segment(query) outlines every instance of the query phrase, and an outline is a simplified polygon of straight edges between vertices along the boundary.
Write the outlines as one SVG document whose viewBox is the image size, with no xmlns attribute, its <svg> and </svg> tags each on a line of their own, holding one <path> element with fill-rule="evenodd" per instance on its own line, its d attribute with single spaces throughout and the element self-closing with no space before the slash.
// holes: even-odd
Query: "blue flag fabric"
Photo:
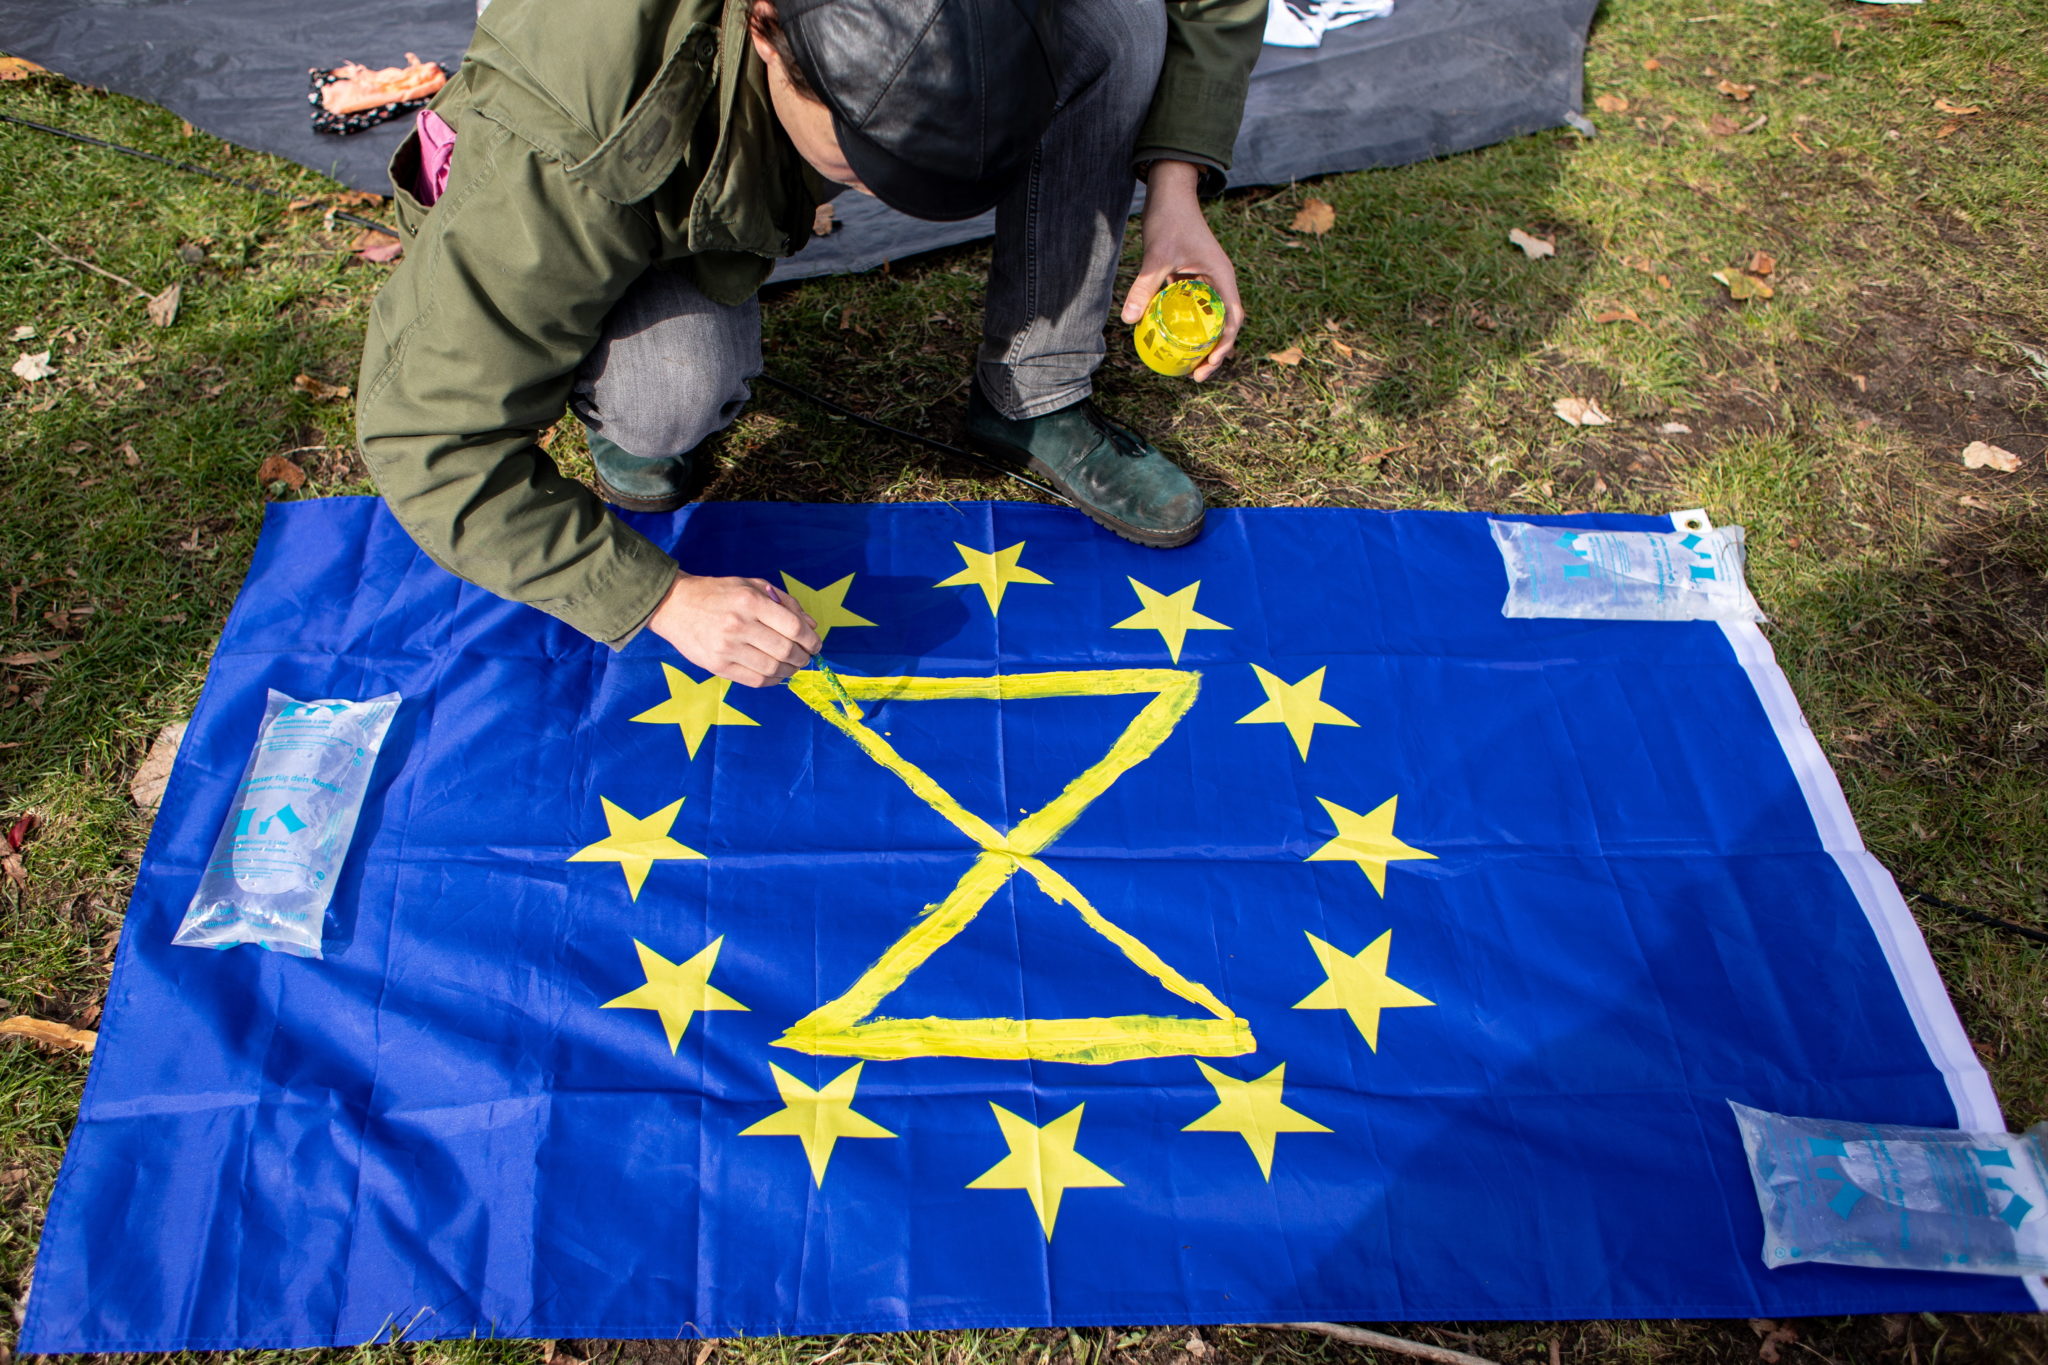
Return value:
<svg viewBox="0 0 2048 1365">
<path fill-rule="evenodd" d="M 31 1352 L 338 1345 L 387 1336 L 666 1337 L 1012 1325 L 1814 1314 L 2033 1307 L 2022 1280 L 1810 1266 L 1771 1270 L 1729 1098 L 1777 1112 L 1925 1125 L 1999 1126 L 1997 1108 L 1904 905 L 1857 840 L 1838 789 L 1754 626 L 1504 620 L 1502 568 L 1482 516 L 1314 510 L 1221 512 L 1195 547 L 1165 554 L 1122 544 L 1065 510 L 1004 504 L 849 506 L 713 504 L 634 521 L 692 570 L 761 575 L 808 604 L 835 672 L 758 693 L 712 681 L 648 635 L 616 654 L 439 571 L 373 499 L 275 505 L 173 775 L 129 912 L 81 1114 L 49 1212 L 21 1349 Z M 233 795 L 269 687 L 300 699 L 404 694 L 330 915 L 325 961 L 169 943 Z"/>
</svg>

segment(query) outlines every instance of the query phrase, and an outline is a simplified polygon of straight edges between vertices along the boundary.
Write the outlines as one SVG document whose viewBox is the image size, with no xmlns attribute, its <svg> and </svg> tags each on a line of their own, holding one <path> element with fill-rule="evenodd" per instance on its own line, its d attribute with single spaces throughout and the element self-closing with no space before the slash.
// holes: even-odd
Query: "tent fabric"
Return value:
<svg viewBox="0 0 2048 1365">
<path fill-rule="evenodd" d="M 1283 183 L 1316 175 L 1414 162 L 1557 126 L 1579 108 L 1585 39 L 1598 0 L 1401 0 L 1389 16 L 1331 32 L 1316 49 L 1264 48 L 1253 79 L 1229 183 L 1236 186 Z M 312 133 L 306 103 L 307 69 L 353 59 L 375 66 L 400 62 L 407 51 L 451 64 L 467 45 L 475 16 L 467 1 L 362 0 L 346 5 L 257 0 L 0 0 L 0 45 L 71 77 L 157 103 L 228 141 L 284 156 L 361 189 L 390 193 L 384 165 L 404 133 L 404 122 L 341 138 Z M 957 223 L 923 223 L 850 193 L 835 202 L 841 228 L 777 267 L 778 281 L 852 271 L 991 234 L 992 215 Z"/>
<path fill-rule="evenodd" d="M 1264 47 L 1253 77 L 1229 176 L 1231 187 L 1281 184 L 1325 174 L 1408 164 L 1473 149 L 1558 126 L 1581 107 L 1584 43 L 1598 0 L 1398 0 L 1390 15 L 1330 32 L 1315 48 Z M 869 269 L 889 260 L 991 236 L 994 214 L 954 223 L 920 223 L 862 195 L 841 194 L 833 203 L 841 227 L 778 265 L 773 280 L 783 281 Z"/>
<path fill-rule="evenodd" d="M 32 1353 L 347 1345 L 377 1336 L 668 1337 L 984 1326 L 1393 1319 L 1757 1317 L 2031 1308 L 2023 1280 L 1762 1263 L 1762 1228 L 1729 1099 L 1783 1113 L 1988 1130 L 2002 1121 L 1908 910 L 1857 837 L 1839 790 L 1755 626 L 1504 619 L 1502 568 L 1482 515 L 1301 509 L 1215 512 L 1205 538 L 1168 556 L 1115 540 L 1067 509 L 1013 504 L 711 504 L 631 521 L 691 568 L 764 576 L 810 603 L 849 706 L 812 669 L 784 689 L 723 689 L 646 635 L 618 654 L 438 570 L 373 499 L 274 504 L 173 773 L 128 912 L 81 1112 L 49 1210 L 20 1349 Z M 225 818 L 270 687 L 302 700 L 403 693 L 317 960 L 169 943 Z M 1650 519 L 1603 515 L 1572 524 L 1643 530 Z"/>
</svg>

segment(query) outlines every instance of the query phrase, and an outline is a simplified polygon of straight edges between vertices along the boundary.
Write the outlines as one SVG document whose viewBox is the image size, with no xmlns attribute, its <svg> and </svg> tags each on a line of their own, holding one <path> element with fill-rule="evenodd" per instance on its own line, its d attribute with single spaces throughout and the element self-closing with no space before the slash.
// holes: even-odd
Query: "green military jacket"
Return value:
<svg viewBox="0 0 2048 1365">
<path fill-rule="evenodd" d="M 459 136 L 445 191 L 430 209 L 413 197 L 402 149 L 393 177 L 406 254 L 372 305 L 359 384 L 357 436 L 368 467 L 397 519 L 438 565 L 496 594 L 540 608 L 596 639 L 618 647 L 643 626 L 674 578 L 676 564 L 579 483 L 564 477 L 536 442 L 564 411 L 577 368 L 596 344 L 605 315 L 650 265 L 685 270 L 712 300 L 741 303 L 809 236 L 815 208 L 829 188 L 796 152 L 771 110 L 763 65 L 748 41 L 745 0 L 496 0 L 480 18 L 472 48 L 433 106 Z M 1166 64 L 1137 148 L 1227 168 L 1267 0 L 1152 0 L 1170 11 Z"/>
</svg>

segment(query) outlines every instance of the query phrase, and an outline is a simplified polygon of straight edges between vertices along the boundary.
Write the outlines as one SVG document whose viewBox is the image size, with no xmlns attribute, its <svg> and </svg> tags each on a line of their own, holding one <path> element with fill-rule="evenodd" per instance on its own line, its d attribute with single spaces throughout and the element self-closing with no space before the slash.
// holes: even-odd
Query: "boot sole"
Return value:
<svg viewBox="0 0 2048 1365">
<path fill-rule="evenodd" d="M 1186 528 L 1169 531 L 1155 531 L 1139 528 L 1070 497 L 1070 503 L 1099 525 L 1128 541 L 1148 548 L 1169 549 L 1185 546 L 1199 537 L 1205 523 L 1206 511 Z M 1019 465 L 1056 489 L 1060 487 L 1058 478 L 1049 467 L 1009 445 L 969 432 L 967 437 L 970 448 L 1010 466 Z"/>
<path fill-rule="evenodd" d="M 600 471 L 592 470 L 596 490 L 603 501 L 630 511 L 659 514 L 675 511 L 699 499 L 710 481 L 709 477 L 700 473 L 692 479 L 690 486 L 670 496 L 659 498 L 643 498 L 625 494 L 610 485 Z"/>
</svg>

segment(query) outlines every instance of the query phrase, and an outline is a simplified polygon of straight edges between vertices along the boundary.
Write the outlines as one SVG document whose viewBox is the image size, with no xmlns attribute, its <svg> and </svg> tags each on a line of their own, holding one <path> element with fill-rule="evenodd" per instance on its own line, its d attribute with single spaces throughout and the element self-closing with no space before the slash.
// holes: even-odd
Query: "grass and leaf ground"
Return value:
<svg viewBox="0 0 2048 1365">
<path fill-rule="evenodd" d="M 2048 33 L 2042 0 L 1954 0 L 1885 9 L 1832 0 L 1611 1 L 1596 28 L 1587 74 L 1596 138 L 1559 130 L 1430 164 L 1234 194 L 1210 212 L 1239 265 L 1251 314 L 1238 361 L 1203 388 L 1149 377 L 1118 330 L 1102 383 L 1109 402 L 1187 460 L 1217 504 L 1661 512 L 1695 505 L 1750 529 L 1753 580 L 1775 646 L 1873 850 L 1910 885 L 2014 920 L 2048 928 Z M 298 168 L 191 134 L 163 111 L 44 75 L 0 84 L 0 111 L 83 130 L 323 201 L 310 209 L 0 124 L 0 328 L 13 358 L 49 352 L 47 377 L 0 381 L 0 816 L 41 815 L 16 880 L 0 877 L 0 1010 L 92 1028 L 146 828 L 126 786 L 156 730 L 190 711 L 269 497 L 368 491 L 343 403 L 294 386 L 295 376 L 351 385 L 367 302 L 388 270 L 352 254 L 357 229 L 322 221 L 336 187 Z M 947 437 L 964 399 L 986 251 L 967 247 L 865 275 L 771 291 L 764 316 L 771 369 L 896 423 Z M 464 1365 L 592 1358 L 652 1365 L 1169 1365 L 1317 1361 L 1371 1354 L 1296 1332 L 1136 1329 L 729 1343 L 438 1343 L 327 1353 Z M 1451 1324 L 1390 1329 L 1504 1361 L 1747 1361 L 1769 1354 L 1832 1361 L 2048 1361 L 2048 1333 L 2034 1319 L 1907 1315 L 1798 1323 L 1795 1343 L 1734 1323 Z M 847 499 L 1010 496 L 1012 489 L 767 391 L 726 441 L 716 497 Z M 2014 1127 L 2048 1117 L 2048 950 L 1923 905 L 1923 930 Z M 86 1066 L 80 1053 L 0 1040 L 0 1290 L 18 1305 Z M 138 294 L 64 259 L 68 253 L 156 291 L 182 284 L 177 323 L 153 326 Z M 1552 413 L 1562 397 L 1594 401 L 1612 423 L 1575 429 Z M 1739 302 L 1710 275 L 1748 267 L 1774 292 Z M 2016 472 L 1962 465 L 1972 440 L 2018 454 Z M 1513 228 L 1555 242 L 1555 256 L 1530 260 L 1507 242 Z M 1293 226 L 1312 197 L 1335 209 L 1327 233 Z M 281 455 L 306 476 L 296 490 L 257 471 Z M 579 437 L 561 429 L 556 450 L 574 468 Z"/>
</svg>

